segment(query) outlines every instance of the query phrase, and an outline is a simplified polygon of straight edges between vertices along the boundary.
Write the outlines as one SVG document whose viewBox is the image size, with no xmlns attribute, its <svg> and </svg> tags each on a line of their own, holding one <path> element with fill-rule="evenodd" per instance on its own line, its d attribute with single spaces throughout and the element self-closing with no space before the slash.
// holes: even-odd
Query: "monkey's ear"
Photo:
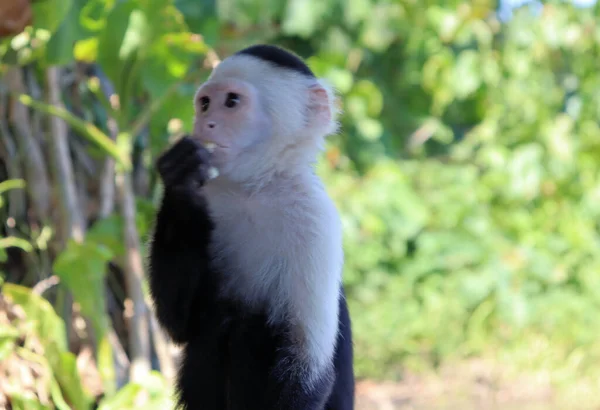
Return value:
<svg viewBox="0 0 600 410">
<path fill-rule="evenodd" d="M 318 83 L 309 87 L 309 100 L 308 104 L 309 122 L 320 129 L 329 128 L 334 121 L 333 117 L 334 113 L 332 109 L 333 105 L 333 95 L 323 84 Z"/>
</svg>

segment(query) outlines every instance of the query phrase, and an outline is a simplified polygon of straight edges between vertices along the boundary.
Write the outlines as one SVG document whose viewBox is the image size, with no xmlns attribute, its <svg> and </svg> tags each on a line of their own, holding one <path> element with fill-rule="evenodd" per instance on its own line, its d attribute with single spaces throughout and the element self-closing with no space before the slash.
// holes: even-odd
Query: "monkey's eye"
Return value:
<svg viewBox="0 0 600 410">
<path fill-rule="evenodd" d="M 229 108 L 232 108 L 239 103 L 240 99 L 239 95 L 235 93 L 231 93 L 231 92 L 227 94 L 227 97 L 225 102 L 225 106 Z"/>
<path fill-rule="evenodd" d="M 210 103 L 210 98 L 206 96 L 202 97 L 201 97 L 200 101 L 201 105 L 201 109 L 203 113 L 204 112 L 208 110 Z"/>
</svg>

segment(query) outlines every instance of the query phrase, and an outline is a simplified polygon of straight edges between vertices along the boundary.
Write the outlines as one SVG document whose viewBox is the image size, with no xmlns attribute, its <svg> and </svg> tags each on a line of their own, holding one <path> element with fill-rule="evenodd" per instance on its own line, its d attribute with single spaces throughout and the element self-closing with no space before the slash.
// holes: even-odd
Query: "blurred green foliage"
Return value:
<svg viewBox="0 0 600 410">
<path fill-rule="evenodd" d="M 599 7 L 578 8 L 566 2 L 545 2 L 539 14 L 522 7 L 506 23 L 497 19 L 495 1 L 331 0 L 221 0 L 209 1 L 187 0 L 46 0 L 34 3 L 36 19 L 32 28 L 0 45 L 5 64 L 69 64 L 75 59 L 98 63 L 119 94 L 119 110 L 91 96 L 85 108 L 96 127 L 107 134 L 106 115 L 115 116 L 126 138 L 110 143 L 119 155 L 128 156 L 138 139 L 140 117 L 151 115 L 146 167 L 166 145 L 175 118 L 184 130 L 191 130 L 193 91 L 208 73 L 200 61 L 215 50 L 221 57 L 254 42 L 269 42 L 287 46 L 307 58 L 315 72 L 331 81 L 343 99 L 342 133 L 332 137 L 318 168 L 342 213 L 345 232 L 345 279 L 354 325 L 358 377 L 400 377 L 404 369 L 429 369 L 447 360 L 495 353 L 521 366 L 557 370 L 556 382 L 598 376 L 600 317 L 600 206 L 600 136 Z M 122 252 L 123 244 L 116 239 L 121 224 L 116 216 L 96 223 L 85 244 L 69 246 L 53 265 L 99 328 L 106 324 L 100 283 L 105 263 Z M 156 205 L 140 199 L 139 227 L 146 236 Z"/>
<path fill-rule="evenodd" d="M 108 396 L 101 400 L 97 407 L 92 407 L 92 400 L 80 377 L 75 355 L 68 350 L 64 323 L 47 301 L 27 288 L 12 284 L 5 284 L 0 299 L 0 305 L 9 316 L 15 316 L 11 323 L 0 323 L 0 359 L 8 366 L 15 361 L 22 361 L 16 365 L 22 367 L 21 373 L 27 372 L 26 368 L 33 363 L 38 377 L 33 388 L 40 397 L 39 391 L 48 392 L 52 402 L 44 402 L 29 392 L 19 391 L 20 381 L 17 374 L 13 374 L 13 380 L 9 379 L 3 381 L 14 388 L 6 392 L 10 395 L 12 408 L 16 410 L 83 410 L 94 408 L 101 410 L 132 410 L 137 408 L 136 396 L 141 392 L 148 395 L 143 408 L 160 410 L 174 407 L 166 383 L 158 373 L 152 372 L 139 383 L 130 383 L 114 395 Z M 15 311 L 15 306 L 21 309 Z"/>
</svg>

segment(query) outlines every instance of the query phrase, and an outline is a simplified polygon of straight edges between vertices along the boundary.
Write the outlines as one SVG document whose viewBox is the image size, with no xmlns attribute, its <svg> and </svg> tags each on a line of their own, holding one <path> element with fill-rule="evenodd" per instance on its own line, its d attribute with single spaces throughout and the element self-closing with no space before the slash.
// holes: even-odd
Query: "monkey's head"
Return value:
<svg viewBox="0 0 600 410">
<path fill-rule="evenodd" d="M 224 177 L 239 181 L 250 178 L 261 177 L 266 173 L 311 163 L 315 159 L 325 137 L 337 130 L 336 111 L 332 89 L 322 80 L 317 78 L 301 59 L 288 51 L 270 45 L 260 45 L 247 48 L 223 60 L 213 71 L 208 79 L 198 90 L 195 97 L 194 137 L 205 143 L 212 143 L 216 145 L 213 155 L 213 163 Z"/>
</svg>

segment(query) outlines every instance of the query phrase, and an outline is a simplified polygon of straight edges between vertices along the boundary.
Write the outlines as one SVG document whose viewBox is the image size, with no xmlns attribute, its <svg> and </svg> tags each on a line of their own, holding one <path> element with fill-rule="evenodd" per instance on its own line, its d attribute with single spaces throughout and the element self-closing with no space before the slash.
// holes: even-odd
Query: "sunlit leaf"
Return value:
<svg viewBox="0 0 600 410">
<path fill-rule="evenodd" d="M 173 407 L 173 402 L 172 397 L 163 377 L 157 372 L 151 372 L 138 383 L 130 383 L 125 386 L 115 395 L 111 397 L 103 399 L 100 403 L 98 410 L 134 410 L 142 405 L 144 409 L 159 410 Z"/>
<path fill-rule="evenodd" d="M 476 91 L 480 85 L 481 81 L 481 77 L 479 73 L 480 67 L 478 56 L 476 52 L 468 50 L 463 52 L 459 55 L 454 68 L 453 77 L 454 90 L 458 98 L 466 98 Z"/>
<path fill-rule="evenodd" d="M 99 244 L 91 242 L 79 243 L 70 241 L 65 249 L 56 259 L 52 268 L 55 272 L 72 292 L 76 301 L 80 304 L 82 313 L 91 318 L 97 332 L 101 332 L 108 328 L 104 295 L 104 277 L 107 263 L 113 256 L 109 249 Z M 85 271 L 85 275 L 80 274 Z"/>
<path fill-rule="evenodd" d="M 83 37 L 85 33 L 80 26 L 79 17 L 85 4 L 85 0 L 70 0 L 71 2 L 68 7 L 68 13 L 62 21 L 48 42 L 45 57 L 45 62 L 49 65 L 63 65 L 72 61 L 74 57 L 73 50 L 74 44 Z"/>
<path fill-rule="evenodd" d="M 123 94 L 127 86 L 124 82 L 129 74 L 124 71 L 128 69 L 125 63 L 127 61 L 133 61 L 138 52 L 141 45 L 145 44 L 146 39 L 143 34 L 144 27 L 144 16 L 141 10 L 137 9 L 137 1 L 128 1 L 126 2 L 119 2 L 110 12 L 106 20 L 111 22 L 105 25 L 99 35 L 98 54 L 98 62 L 107 76 L 111 81 L 117 92 L 122 98 L 126 98 Z M 136 21 L 140 31 L 134 29 Z M 127 40 L 125 34 L 128 33 Z"/>
<path fill-rule="evenodd" d="M 55 32 L 63 21 L 68 15 L 73 3 L 73 0 L 38 0 L 31 3 L 33 14 L 33 25 L 34 29 L 45 30 L 51 34 Z"/>
<path fill-rule="evenodd" d="M 306 0 L 291 0 L 287 3 L 287 7 L 282 25 L 282 31 L 289 35 L 297 35 L 303 37 L 307 37 L 313 33 L 316 29 L 319 21 L 326 9 L 327 5 L 327 1 Z"/>
</svg>

